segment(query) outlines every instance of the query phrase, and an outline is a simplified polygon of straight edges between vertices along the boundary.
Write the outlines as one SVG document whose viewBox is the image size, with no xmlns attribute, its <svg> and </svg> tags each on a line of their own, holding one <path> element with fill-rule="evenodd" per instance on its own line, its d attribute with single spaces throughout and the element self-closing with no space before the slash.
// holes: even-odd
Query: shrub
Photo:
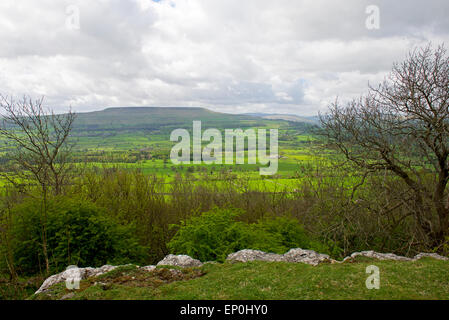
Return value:
<svg viewBox="0 0 449 320">
<path fill-rule="evenodd" d="M 118 264 L 143 261 L 145 257 L 145 249 L 139 245 L 134 235 L 134 226 L 122 226 L 118 224 L 101 209 L 90 203 L 60 198 L 49 202 L 47 218 L 47 249 L 52 273 L 64 270 L 69 265 L 88 266 L 97 267 L 107 263 Z M 21 271 L 30 274 L 38 272 L 44 269 L 44 259 L 42 241 L 42 223 L 41 205 L 40 201 L 28 201 L 14 208 L 15 215 L 12 229 L 14 240 L 13 244 L 14 258 Z"/>
<path fill-rule="evenodd" d="M 298 248 L 314 250 L 320 253 L 333 254 L 333 250 L 330 249 L 328 245 L 322 243 L 316 240 L 311 239 L 306 233 L 302 225 L 300 225 L 296 219 L 285 217 L 275 217 L 277 218 L 272 218 L 260 220 L 255 226 L 257 228 L 265 232 L 275 235 L 280 241 L 280 245 L 286 250 L 294 248 Z"/>
<path fill-rule="evenodd" d="M 193 217 L 177 226 L 178 230 L 168 245 L 169 249 L 176 254 L 186 254 L 202 261 L 214 260 L 215 261 L 224 261 L 228 254 L 244 249 L 253 249 L 277 253 L 283 253 L 292 248 L 301 247 L 305 249 L 311 249 L 328 251 L 327 246 L 309 239 L 302 228 L 296 220 L 287 218 L 266 219 L 255 224 L 250 224 L 238 221 L 236 220 L 243 212 L 235 209 L 222 209 L 216 208 L 212 210 L 204 213 L 201 216 Z"/>
<path fill-rule="evenodd" d="M 176 225 L 179 229 L 168 245 L 169 249 L 173 252 L 179 254 L 185 254 L 203 261 L 213 260 L 219 261 L 223 261 L 228 254 L 243 248 L 247 245 L 250 240 L 251 236 L 247 231 L 243 222 L 238 222 L 234 219 L 242 213 L 236 210 L 222 209 L 214 209 L 199 216 L 193 217 L 186 221 L 182 221 L 180 225 Z"/>
</svg>

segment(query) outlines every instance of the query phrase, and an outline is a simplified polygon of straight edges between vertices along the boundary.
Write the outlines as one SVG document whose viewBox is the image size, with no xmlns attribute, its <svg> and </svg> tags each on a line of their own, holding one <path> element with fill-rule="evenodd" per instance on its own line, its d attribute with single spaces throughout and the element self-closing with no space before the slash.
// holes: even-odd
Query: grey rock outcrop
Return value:
<svg viewBox="0 0 449 320">
<path fill-rule="evenodd" d="M 199 260 L 191 258 L 190 256 L 186 255 L 178 255 L 168 254 L 164 259 L 157 263 L 157 266 L 161 266 L 165 265 L 168 266 L 189 267 L 199 267 L 203 265 Z"/>
<path fill-rule="evenodd" d="M 324 262 L 332 263 L 337 261 L 331 259 L 328 255 L 318 253 L 312 250 L 307 250 L 298 248 L 296 249 L 292 249 L 283 255 L 285 261 L 290 262 L 300 263 L 304 263 L 316 266 L 317 265 Z"/>
<path fill-rule="evenodd" d="M 84 268 L 85 272 L 85 278 L 94 277 L 94 276 L 98 276 L 111 271 L 117 268 L 117 266 L 105 265 L 99 268 L 92 268 L 90 267 Z"/>
<path fill-rule="evenodd" d="M 236 252 L 229 255 L 226 260 L 236 262 L 263 261 L 276 262 L 280 261 L 297 263 L 298 262 L 314 265 L 324 262 L 334 262 L 328 255 L 318 253 L 312 250 L 306 250 L 298 248 L 296 249 L 292 249 L 283 255 L 271 253 L 267 253 L 257 250 L 251 250 L 247 249 Z"/>
<path fill-rule="evenodd" d="M 293 249 L 282 255 L 271 253 L 267 253 L 257 250 L 253 250 L 245 249 L 229 255 L 226 260 L 236 262 L 263 261 L 282 261 L 296 263 L 304 263 L 316 266 L 321 263 L 341 263 L 354 261 L 357 256 L 366 257 L 381 260 L 406 261 L 415 261 L 423 258 L 428 257 L 440 260 L 448 261 L 449 258 L 433 253 L 421 253 L 412 258 L 397 255 L 390 253 L 380 253 L 373 251 L 368 251 L 356 252 L 345 258 L 341 261 L 337 261 L 331 258 L 327 255 L 318 253 L 312 250 L 307 250 L 299 248 Z"/>
<path fill-rule="evenodd" d="M 34 294 L 37 294 L 48 291 L 49 288 L 58 283 L 64 282 L 67 280 L 77 280 L 79 281 L 87 279 L 91 277 L 96 277 L 111 271 L 117 268 L 117 266 L 106 265 L 98 268 L 87 267 L 85 268 L 70 268 L 60 273 L 51 276 L 45 280 L 41 286 Z M 141 267 L 135 266 L 138 268 L 147 272 L 152 272 L 157 268 L 153 264 L 148 266 Z M 171 274 L 177 275 L 180 273 L 179 270 L 170 270 Z M 184 258 L 181 258 L 184 264 L 187 264 L 188 259 Z M 97 282 L 95 284 L 101 284 L 101 282 Z M 187 256 L 185 256 L 193 260 L 195 260 Z M 169 264 L 164 264 L 165 265 L 171 265 Z M 66 296 L 69 297 L 69 295 Z"/>
<path fill-rule="evenodd" d="M 229 254 L 226 260 L 231 261 L 238 262 L 261 261 L 266 261 L 270 262 L 277 261 L 285 261 L 283 255 L 271 253 L 266 253 L 258 250 L 254 250 L 246 249 L 245 250 L 241 250 L 235 253 Z"/>
<path fill-rule="evenodd" d="M 432 258 L 445 261 L 449 260 L 449 258 L 439 255 L 435 253 L 421 253 L 417 254 L 414 258 L 410 258 L 396 255 L 391 253 L 380 253 L 373 251 L 364 251 L 360 252 L 356 252 L 347 257 L 343 259 L 343 262 L 352 261 L 356 257 L 360 256 L 382 260 L 405 261 L 416 261 L 423 258 Z"/>
<path fill-rule="evenodd" d="M 427 257 L 434 258 L 434 259 L 446 261 L 449 260 L 449 258 L 439 255 L 435 253 L 420 253 L 416 255 L 413 260 L 419 260 L 419 259 Z"/>
<path fill-rule="evenodd" d="M 298 248 L 290 250 L 286 253 L 282 255 L 255 250 L 246 249 L 228 255 L 226 261 L 237 262 L 262 261 L 271 262 L 278 262 L 305 263 L 315 266 L 321 263 L 341 263 L 354 261 L 356 257 L 361 256 L 381 260 L 408 261 L 416 261 L 423 258 L 430 258 L 447 261 L 449 258 L 433 253 L 419 253 L 414 258 L 410 258 L 389 253 L 380 253 L 373 251 L 368 251 L 356 252 L 340 261 L 333 260 L 328 255 L 318 253 L 312 250 L 308 250 Z M 34 294 L 38 294 L 46 291 L 52 286 L 58 283 L 68 280 L 83 280 L 91 277 L 95 277 L 111 271 L 117 268 L 117 266 L 106 265 L 99 268 L 93 268 L 89 267 L 83 268 L 69 268 L 63 272 L 51 276 L 45 280 L 41 286 Z M 198 267 L 204 265 L 200 261 L 189 256 L 185 255 L 177 255 L 169 254 L 156 265 L 159 266 Z M 152 273 L 157 267 L 153 265 L 138 268 Z M 178 270 L 170 270 L 175 275 L 181 272 Z M 212 264 L 217 262 L 208 262 Z M 67 294 L 67 298 L 71 297 Z"/>
<path fill-rule="evenodd" d="M 413 259 L 401 256 L 396 255 L 391 253 L 380 253 L 373 251 L 363 251 L 361 252 L 357 252 L 353 253 L 349 256 L 343 259 L 343 262 L 345 262 L 353 260 L 357 257 L 359 256 L 376 259 L 380 260 L 384 260 L 405 261 L 412 261 Z"/>
<path fill-rule="evenodd" d="M 46 279 L 41 286 L 35 293 L 36 294 L 46 291 L 52 286 L 58 283 L 68 280 L 76 281 L 76 280 L 80 281 L 88 278 L 94 276 L 98 276 L 107 272 L 114 270 L 116 266 L 105 265 L 99 268 L 93 268 L 89 267 L 85 268 L 70 268 L 58 274 L 53 275 Z"/>
</svg>

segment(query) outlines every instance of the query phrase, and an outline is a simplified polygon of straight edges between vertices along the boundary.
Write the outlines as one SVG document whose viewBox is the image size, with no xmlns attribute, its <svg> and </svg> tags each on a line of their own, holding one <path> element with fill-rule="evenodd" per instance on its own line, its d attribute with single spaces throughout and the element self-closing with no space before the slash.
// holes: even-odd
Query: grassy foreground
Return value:
<svg viewBox="0 0 449 320">
<path fill-rule="evenodd" d="M 65 283 L 55 285 L 50 292 L 31 296 L 30 299 L 89 299 L 139 299 L 157 299 L 164 300 L 179 299 L 194 300 L 198 299 L 213 300 L 260 300 L 349 299 L 449 299 L 449 263 L 427 258 L 417 261 L 405 262 L 369 260 L 364 259 L 354 263 L 332 264 L 323 264 L 316 267 L 300 263 L 266 262 L 207 264 L 200 268 L 185 269 L 174 272 L 167 268 L 159 268 L 153 273 L 145 272 L 133 266 L 124 266 L 102 276 L 81 281 L 80 290 L 70 291 L 65 288 Z M 368 265 L 376 265 L 380 270 L 380 289 L 367 290 L 365 283 L 369 275 L 365 271 Z"/>
</svg>

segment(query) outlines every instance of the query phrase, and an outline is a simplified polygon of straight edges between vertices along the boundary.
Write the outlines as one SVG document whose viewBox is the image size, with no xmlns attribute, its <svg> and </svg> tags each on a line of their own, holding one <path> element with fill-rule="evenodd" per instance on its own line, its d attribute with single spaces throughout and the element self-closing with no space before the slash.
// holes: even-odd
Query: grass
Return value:
<svg viewBox="0 0 449 320">
<path fill-rule="evenodd" d="M 449 299 L 449 266 L 447 262 L 428 258 L 417 261 L 405 262 L 370 260 L 366 259 L 353 263 L 331 264 L 322 264 L 316 267 L 300 263 L 272 262 L 263 262 L 207 264 L 200 268 L 189 268 L 177 271 L 175 276 L 165 268 L 157 268 L 155 273 L 145 273 L 132 266 L 127 266 L 122 269 L 117 269 L 96 279 L 88 279 L 81 282 L 81 289 L 73 292 L 71 299 L 155 300 L 305 300 L 366 299 L 370 300 L 401 299 Z M 370 265 L 376 265 L 380 270 L 380 289 L 367 289 L 365 283 L 368 276 L 365 269 Z M 49 294 L 32 295 L 31 299 L 59 299 L 69 292 L 63 283 L 54 286 Z"/>
</svg>

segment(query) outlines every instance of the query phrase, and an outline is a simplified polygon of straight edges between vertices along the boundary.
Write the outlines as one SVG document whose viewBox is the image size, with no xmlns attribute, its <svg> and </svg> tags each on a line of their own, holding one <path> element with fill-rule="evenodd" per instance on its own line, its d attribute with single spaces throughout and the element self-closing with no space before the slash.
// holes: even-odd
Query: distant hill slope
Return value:
<svg viewBox="0 0 449 320">
<path fill-rule="evenodd" d="M 290 114 L 277 114 L 257 113 L 246 113 L 248 114 L 244 114 L 244 115 L 262 118 L 262 119 L 273 120 L 282 120 L 294 122 L 307 123 L 314 124 L 318 124 L 319 120 L 320 119 L 316 116 L 310 116 L 310 117 L 294 115 Z"/>
<path fill-rule="evenodd" d="M 163 127 L 181 127 L 187 125 L 191 126 L 193 120 L 201 120 L 203 123 L 203 127 L 216 127 L 220 128 L 225 127 L 233 128 L 237 125 L 242 127 L 260 124 L 264 123 L 262 119 L 248 115 L 237 115 L 215 112 L 204 108 L 182 107 L 120 107 L 118 108 L 110 108 L 100 111 L 82 113 L 78 113 L 76 121 L 74 125 L 75 129 L 101 130 L 108 129 L 155 129 Z"/>
</svg>

